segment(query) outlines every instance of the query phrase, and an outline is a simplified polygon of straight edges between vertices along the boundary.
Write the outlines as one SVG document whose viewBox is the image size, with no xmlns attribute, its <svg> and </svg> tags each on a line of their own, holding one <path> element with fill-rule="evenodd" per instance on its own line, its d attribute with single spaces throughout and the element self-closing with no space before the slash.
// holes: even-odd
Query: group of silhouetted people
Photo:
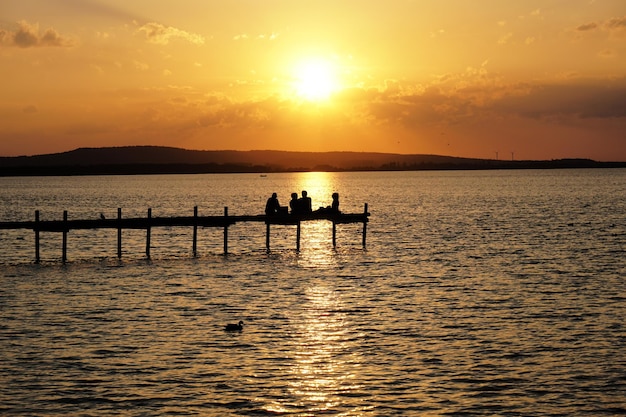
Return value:
<svg viewBox="0 0 626 417">
<path fill-rule="evenodd" d="M 289 203 L 289 209 L 291 214 L 304 214 L 313 213 L 312 206 L 312 200 L 308 195 L 307 191 L 303 190 L 299 198 L 297 193 L 291 193 L 291 199 Z M 265 211 L 266 215 L 288 214 L 288 208 L 280 205 L 277 197 L 277 193 L 273 193 L 271 197 L 267 201 Z M 339 208 L 339 194 L 335 192 L 332 195 L 332 202 L 330 206 L 324 207 L 320 207 L 317 211 L 335 213 L 340 213 Z"/>
</svg>

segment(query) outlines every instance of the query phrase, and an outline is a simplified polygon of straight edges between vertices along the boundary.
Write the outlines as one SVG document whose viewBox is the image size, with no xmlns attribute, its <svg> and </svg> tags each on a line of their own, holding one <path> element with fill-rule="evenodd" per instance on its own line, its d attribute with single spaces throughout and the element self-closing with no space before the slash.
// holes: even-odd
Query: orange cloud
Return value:
<svg viewBox="0 0 626 417">
<path fill-rule="evenodd" d="M 178 38 L 197 45 L 203 45 L 206 39 L 202 36 L 169 26 L 165 26 L 158 23 L 152 22 L 143 25 L 136 31 L 139 33 L 143 33 L 148 41 L 152 43 L 165 45 L 169 43 L 171 39 Z"/>
<path fill-rule="evenodd" d="M 590 22 L 590 23 L 580 25 L 575 29 L 578 31 L 584 32 L 585 31 L 592 31 L 598 29 L 598 24 L 594 22 Z"/>
<path fill-rule="evenodd" d="M 489 107 L 495 112 L 521 116 L 530 118 L 559 120 L 563 121 L 581 119 L 621 119 L 626 120 L 626 78 L 616 80 L 599 82 L 586 81 L 572 84 L 540 84 L 529 86 L 524 94 L 509 94 L 492 102 Z"/>
<path fill-rule="evenodd" d="M 588 32 L 598 30 L 602 30 L 613 33 L 618 33 L 626 30 L 626 16 L 621 17 L 617 17 L 609 19 L 604 21 L 592 22 L 580 25 L 576 29 L 577 31 L 582 32 Z"/>
<path fill-rule="evenodd" d="M 609 19 L 605 24 L 606 27 L 613 30 L 626 30 L 626 16 L 622 17 Z"/>
<path fill-rule="evenodd" d="M 10 46 L 23 48 L 38 47 L 64 47 L 73 45 L 71 39 L 64 37 L 55 30 L 51 28 L 46 29 L 41 35 L 38 24 L 30 24 L 25 21 L 18 21 L 18 30 L 14 31 L 0 29 L 0 45 L 5 46 Z"/>
</svg>

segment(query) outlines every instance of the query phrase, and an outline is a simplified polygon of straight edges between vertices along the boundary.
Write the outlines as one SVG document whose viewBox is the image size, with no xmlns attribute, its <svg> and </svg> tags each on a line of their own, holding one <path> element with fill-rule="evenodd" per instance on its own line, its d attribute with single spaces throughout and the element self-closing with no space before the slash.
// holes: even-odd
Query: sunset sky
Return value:
<svg viewBox="0 0 626 417">
<path fill-rule="evenodd" d="M 288 0 L 21 0 L 0 2 L 0 156 L 28 155 L 66 151 L 81 147 L 160 145 L 206 150 L 372 151 L 508 159 L 590 158 L 605 161 L 626 161 L 626 0 L 324 0 L 310 1 Z"/>
</svg>

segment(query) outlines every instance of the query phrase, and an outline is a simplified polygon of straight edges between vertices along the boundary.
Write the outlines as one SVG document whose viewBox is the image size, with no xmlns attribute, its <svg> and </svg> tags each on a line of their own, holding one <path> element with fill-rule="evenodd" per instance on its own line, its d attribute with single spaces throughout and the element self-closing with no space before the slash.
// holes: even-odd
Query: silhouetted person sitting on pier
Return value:
<svg viewBox="0 0 626 417">
<path fill-rule="evenodd" d="M 302 193 L 302 197 L 298 200 L 299 210 L 300 213 L 311 213 L 312 211 L 312 201 L 310 197 L 308 197 L 308 195 L 307 191 L 303 190 Z"/>
<path fill-rule="evenodd" d="M 340 213 L 339 206 L 339 194 L 336 192 L 332 194 L 332 201 L 330 209 L 331 212 L 336 213 Z"/>
<path fill-rule="evenodd" d="M 338 214 L 340 213 L 339 206 L 339 194 L 335 192 L 335 193 L 332 194 L 332 202 L 330 206 L 325 207 L 321 207 L 315 212 L 324 213 L 329 213 Z"/>
<path fill-rule="evenodd" d="M 266 215 L 271 215 L 271 216 L 279 214 L 281 212 L 281 208 L 279 202 L 277 198 L 277 193 L 273 193 L 271 197 L 268 199 L 266 204 L 265 211 Z"/>
<path fill-rule="evenodd" d="M 300 212 L 299 207 L 298 194 L 296 193 L 292 193 L 291 195 L 291 199 L 289 203 L 289 205 L 292 214 L 297 214 Z"/>
</svg>

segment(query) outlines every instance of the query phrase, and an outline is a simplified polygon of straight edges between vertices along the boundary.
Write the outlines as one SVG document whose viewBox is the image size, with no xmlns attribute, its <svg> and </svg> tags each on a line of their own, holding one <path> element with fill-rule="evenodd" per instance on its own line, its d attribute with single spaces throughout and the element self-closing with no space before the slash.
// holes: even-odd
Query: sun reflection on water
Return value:
<svg viewBox="0 0 626 417">
<path fill-rule="evenodd" d="M 350 392 L 360 390 L 357 379 L 360 360 L 355 348 L 356 338 L 350 334 L 350 327 L 346 316 L 342 309 L 340 296 L 321 282 L 306 288 L 303 305 L 294 319 L 294 338 L 292 347 L 294 363 L 287 374 L 289 397 L 288 403 L 274 404 L 273 411 L 285 412 L 298 410 L 310 413 L 347 411 L 343 400 Z M 352 409 L 345 415 L 360 415 L 358 407 L 347 407 Z"/>
<path fill-rule="evenodd" d="M 301 236 L 302 240 L 301 245 L 302 250 L 298 258 L 298 264 L 303 267 L 310 268 L 329 268 L 337 266 L 336 253 L 332 247 L 332 225 L 329 221 L 324 221 L 304 222 L 301 225 L 302 231 Z M 296 187 L 299 193 L 304 189 L 312 199 L 313 210 L 320 208 L 329 206 L 332 200 L 331 196 L 333 192 L 338 192 L 336 181 L 336 174 L 328 172 L 309 172 L 300 174 L 297 178 Z"/>
<path fill-rule="evenodd" d="M 295 413 L 299 415 L 315 415 L 320 413 L 338 415 L 360 416 L 368 407 L 361 404 L 350 395 L 363 389 L 359 383 L 362 364 L 358 346 L 361 335 L 351 327 L 340 292 L 316 279 L 307 285 L 297 306 L 290 318 L 290 338 L 287 346 L 289 358 L 292 362 L 285 375 L 287 396 L 268 405 L 267 410 L 274 413 Z M 332 245 L 332 223 L 326 220 L 301 222 L 301 249 L 297 256 L 298 267 L 314 270 L 325 270 L 337 268 L 340 263 L 338 254 Z M 330 205 L 332 192 L 338 192 L 334 173 L 315 172 L 300 174 L 291 186 L 300 195 L 304 189 L 312 199 L 313 210 Z"/>
<path fill-rule="evenodd" d="M 317 221 L 315 222 L 303 222 L 302 226 L 302 249 L 298 255 L 297 262 L 300 267 L 309 268 L 329 269 L 338 266 L 338 262 L 336 250 L 332 246 L 332 224 L 327 221 Z"/>
<path fill-rule="evenodd" d="M 302 311 L 302 316 L 298 324 L 301 339 L 295 353 L 296 365 L 293 369 L 294 378 L 291 385 L 293 394 L 308 404 L 316 404 L 315 408 L 320 411 L 332 409 L 338 405 L 338 394 L 345 390 L 350 390 L 350 380 L 355 376 L 347 370 L 347 359 L 350 355 L 350 347 L 347 341 L 346 318 L 341 311 L 340 304 L 335 292 L 322 285 L 308 287 L 306 294 L 306 303 Z"/>
<path fill-rule="evenodd" d="M 337 189 L 338 183 L 337 174 L 330 172 L 305 172 L 297 175 L 294 185 L 299 194 L 302 190 L 306 190 L 312 199 L 312 204 L 313 210 L 330 205 L 332 200 L 331 196 L 333 192 L 341 192 Z"/>
</svg>

